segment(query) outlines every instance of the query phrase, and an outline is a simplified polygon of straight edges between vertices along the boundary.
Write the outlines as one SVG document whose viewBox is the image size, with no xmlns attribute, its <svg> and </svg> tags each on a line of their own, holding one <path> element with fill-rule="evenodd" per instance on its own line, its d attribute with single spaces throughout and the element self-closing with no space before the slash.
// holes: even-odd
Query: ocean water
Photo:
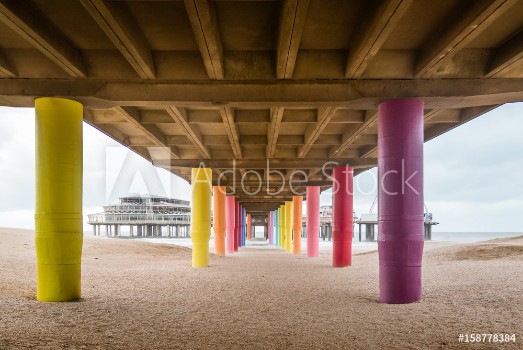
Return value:
<svg viewBox="0 0 523 350">
<path fill-rule="evenodd" d="M 523 232 L 432 232 L 432 241 L 441 242 L 447 242 L 470 243 L 482 241 L 499 238 L 503 238 L 519 236 L 523 235 Z"/>
</svg>

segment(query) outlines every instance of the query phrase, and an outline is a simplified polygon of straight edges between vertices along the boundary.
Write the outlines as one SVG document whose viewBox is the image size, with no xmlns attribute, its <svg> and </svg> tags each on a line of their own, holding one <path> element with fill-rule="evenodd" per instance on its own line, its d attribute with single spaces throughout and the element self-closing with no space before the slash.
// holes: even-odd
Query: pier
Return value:
<svg viewBox="0 0 523 350">
<path fill-rule="evenodd" d="M 103 207 L 103 212 L 88 215 L 88 223 L 93 226 L 93 235 L 98 236 L 103 234 L 108 237 L 121 237 L 125 236 L 130 237 L 190 237 L 190 214 L 191 210 L 189 201 L 157 196 L 127 196 L 119 199 L 121 203 L 114 205 L 108 205 Z M 127 235 L 122 232 L 122 227 L 128 226 L 129 230 Z"/>
<path fill-rule="evenodd" d="M 193 243 L 193 268 L 209 267 L 209 241 L 213 222 L 219 255 L 234 254 L 245 246 L 247 215 L 264 215 L 271 224 L 267 227 L 269 241 L 287 254 L 299 255 L 302 230 L 301 204 L 307 200 L 307 257 L 317 258 L 317 236 L 332 237 L 332 268 L 348 268 L 352 263 L 354 177 L 378 166 L 379 219 L 378 230 L 380 302 L 394 304 L 421 300 L 423 241 L 431 234 L 424 226 L 423 144 L 504 104 L 523 100 L 523 26 L 521 19 L 523 0 L 447 1 L 420 0 L 362 1 L 308 0 L 261 1 L 131 1 L 127 0 L 31 1 L 0 0 L 0 105 L 36 108 L 36 210 L 37 301 L 67 301 L 80 299 L 83 231 L 82 184 L 83 155 L 82 122 L 88 123 L 145 159 L 191 183 L 190 235 Z M 118 236 L 123 223 L 131 227 L 132 235 L 172 235 L 172 225 L 146 219 L 135 225 L 130 219 L 110 220 L 110 210 L 95 229 L 98 235 L 102 228 L 111 236 Z M 333 187 L 332 225 L 320 223 L 319 193 Z M 218 210 L 212 218 L 211 207 L 213 192 Z M 165 234 L 160 227 L 171 227 Z"/>
</svg>

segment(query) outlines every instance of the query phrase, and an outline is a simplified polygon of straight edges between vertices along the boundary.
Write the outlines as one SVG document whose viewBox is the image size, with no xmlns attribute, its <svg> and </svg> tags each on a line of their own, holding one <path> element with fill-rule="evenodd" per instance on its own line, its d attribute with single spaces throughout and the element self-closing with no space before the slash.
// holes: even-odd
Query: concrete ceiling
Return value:
<svg viewBox="0 0 523 350">
<path fill-rule="evenodd" d="M 57 96 L 75 99 L 84 103 L 87 122 L 144 157 L 190 181 L 190 168 L 203 162 L 214 169 L 214 178 L 222 174 L 231 186 L 233 172 L 227 172 L 235 161 L 238 184 L 243 174 L 245 191 L 239 190 L 237 196 L 251 212 L 273 209 L 293 194 L 288 186 L 277 196 L 264 193 L 253 196 L 260 178 L 264 184 L 271 180 L 272 192 L 280 187 L 282 178 L 264 170 L 268 158 L 272 170 L 280 170 L 287 181 L 295 170 L 303 170 L 308 177 L 308 184 L 329 188 L 328 170 L 322 171 L 320 166 L 327 160 L 353 165 L 358 173 L 375 166 L 377 154 L 377 106 L 380 101 L 391 98 L 416 97 L 425 99 L 425 139 L 429 140 L 504 103 L 523 100 L 523 0 L 354 0 L 222 1 L 188 0 L 182 1 L 36 0 L 30 1 L 0 0 L 0 106 L 33 106 L 36 96 Z"/>
</svg>

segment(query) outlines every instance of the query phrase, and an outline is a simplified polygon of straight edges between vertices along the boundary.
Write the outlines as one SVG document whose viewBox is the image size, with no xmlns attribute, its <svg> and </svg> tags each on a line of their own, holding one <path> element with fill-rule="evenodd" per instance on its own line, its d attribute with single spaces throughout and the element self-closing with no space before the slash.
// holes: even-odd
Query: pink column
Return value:
<svg viewBox="0 0 523 350">
<path fill-rule="evenodd" d="M 234 242 L 234 251 L 237 252 L 238 250 L 238 239 L 240 228 L 240 209 L 239 202 L 237 201 L 235 201 L 235 223 Z"/>
<path fill-rule="evenodd" d="M 332 224 L 333 254 L 333 267 L 343 267 L 351 265 L 353 226 L 353 169 L 349 166 L 339 166 L 333 168 L 333 214 Z"/>
<path fill-rule="evenodd" d="M 230 254 L 234 253 L 234 247 L 235 225 L 235 201 L 234 196 L 226 196 L 226 254 Z"/>
<path fill-rule="evenodd" d="M 307 186 L 306 190 L 307 212 L 306 222 L 307 230 L 307 257 L 318 257 L 319 253 L 319 234 L 320 222 L 319 218 L 320 206 L 320 186 Z"/>
<path fill-rule="evenodd" d="M 423 195 L 423 120 L 424 102 L 418 99 L 387 100 L 379 105 L 378 130 L 378 177 L 379 181 L 378 204 L 378 237 L 380 296 L 381 302 L 394 304 L 415 302 L 421 299 L 421 266 L 424 240 Z"/>
<path fill-rule="evenodd" d="M 273 215 L 272 217 L 273 212 L 271 211 L 269 211 L 268 216 L 268 223 L 267 221 L 268 232 L 269 244 L 272 245 L 273 243 L 273 235 L 272 231 Z"/>
</svg>

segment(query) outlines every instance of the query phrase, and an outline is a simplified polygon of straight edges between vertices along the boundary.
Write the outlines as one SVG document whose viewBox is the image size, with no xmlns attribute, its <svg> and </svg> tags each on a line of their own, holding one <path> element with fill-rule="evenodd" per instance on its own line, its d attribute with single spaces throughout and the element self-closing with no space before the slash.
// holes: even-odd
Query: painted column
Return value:
<svg viewBox="0 0 523 350">
<path fill-rule="evenodd" d="M 287 253 L 292 253 L 292 224 L 293 214 L 292 209 L 293 209 L 292 205 L 292 201 L 288 201 L 286 202 L 285 203 L 285 248 Z"/>
<path fill-rule="evenodd" d="M 235 224 L 235 197 L 229 194 L 226 198 L 226 254 L 230 254 L 234 253 L 234 246 Z"/>
<path fill-rule="evenodd" d="M 241 203 L 239 208 L 240 214 L 240 218 L 238 230 L 238 247 L 243 247 L 243 209 L 241 205 Z"/>
<path fill-rule="evenodd" d="M 239 241 L 239 247 L 243 247 L 244 245 L 244 229 L 245 219 L 243 207 L 244 206 L 240 205 L 240 222 Z"/>
<path fill-rule="evenodd" d="M 292 207 L 293 215 L 293 254 L 297 255 L 301 254 L 301 243 L 302 221 L 302 208 L 303 196 L 293 196 L 293 209 Z"/>
<path fill-rule="evenodd" d="M 423 248 L 423 205 L 423 101 L 418 99 L 400 99 L 385 101 L 378 106 L 378 177 L 379 181 L 378 204 L 378 240 L 380 288 L 380 300 L 384 303 L 411 303 L 421 299 L 422 284 L 421 277 L 422 272 L 421 268 Z"/>
<path fill-rule="evenodd" d="M 242 206 L 242 246 L 244 246 L 244 248 L 247 244 L 247 210 Z"/>
<path fill-rule="evenodd" d="M 308 186 L 306 190 L 307 198 L 307 217 L 306 221 L 307 229 L 307 257 L 318 257 L 319 253 L 319 237 L 320 221 L 319 217 L 320 207 L 320 186 Z"/>
<path fill-rule="evenodd" d="M 209 244 L 211 229 L 211 207 L 212 169 L 208 168 L 193 168 L 191 173 L 192 193 L 191 223 L 192 255 L 192 267 L 207 267 L 209 263 Z"/>
<path fill-rule="evenodd" d="M 353 210 L 353 169 L 349 166 L 339 166 L 333 168 L 333 210 L 332 229 L 333 251 L 333 267 L 343 267 L 351 265 L 352 252 Z"/>
<path fill-rule="evenodd" d="M 70 100 L 58 98 L 39 98 L 35 100 L 36 126 L 36 190 L 35 223 L 35 241 L 37 268 L 37 301 L 54 302 L 75 300 L 81 298 L 81 261 L 83 238 L 82 207 L 82 167 L 83 163 L 82 136 L 83 107 L 80 103 Z"/>
<path fill-rule="evenodd" d="M 268 222 L 268 229 L 269 245 L 272 245 L 273 243 L 272 225 L 273 221 L 273 213 L 271 210 L 268 214 L 267 220 Z"/>
<path fill-rule="evenodd" d="M 284 205 L 281 205 L 279 209 L 280 210 L 279 219 L 279 236 L 280 234 L 279 241 L 279 246 L 280 248 L 284 248 L 285 235 L 284 228 L 284 222 L 285 222 L 284 218 L 285 214 Z"/>
<path fill-rule="evenodd" d="M 225 194 L 226 190 L 225 186 L 213 186 L 213 222 L 214 240 L 214 244 L 215 254 L 223 256 L 225 253 L 225 240 L 226 220 L 226 216 L 225 207 L 226 203 Z"/>
<path fill-rule="evenodd" d="M 239 206 L 239 202 L 235 200 L 235 222 L 234 241 L 234 251 L 237 252 L 238 250 L 238 238 L 239 234 L 240 218 L 239 219 L 240 213 Z"/>
<path fill-rule="evenodd" d="M 274 245 L 277 246 L 279 245 L 279 208 L 274 211 L 274 230 L 275 228 L 274 237 Z"/>
<path fill-rule="evenodd" d="M 251 214 L 247 214 L 247 239 L 250 240 L 252 239 L 251 232 Z"/>
</svg>

